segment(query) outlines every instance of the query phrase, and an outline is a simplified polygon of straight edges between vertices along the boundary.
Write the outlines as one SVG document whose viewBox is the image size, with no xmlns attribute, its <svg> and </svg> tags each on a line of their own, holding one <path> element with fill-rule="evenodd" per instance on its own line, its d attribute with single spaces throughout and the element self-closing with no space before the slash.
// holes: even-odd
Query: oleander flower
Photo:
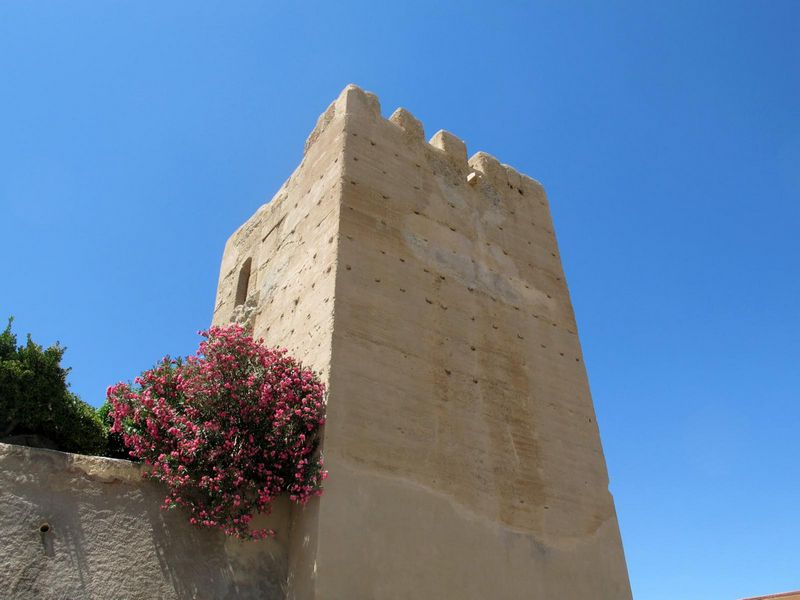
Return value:
<svg viewBox="0 0 800 600">
<path fill-rule="evenodd" d="M 269 513 L 273 499 L 286 492 L 292 501 L 302 504 L 322 493 L 322 482 L 326 477 L 319 449 L 319 431 L 325 420 L 325 389 L 316 374 L 288 355 L 286 349 L 272 349 L 249 336 L 241 326 L 233 325 L 199 332 L 204 338 L 196 354 L 181 360 L 168 357 L 135 379 L 134 385 L 119 383 L 107 389 L 113 423 L 112 432 L 121 433 L 131 456 L 142 459 L 149 467 L 143 475 L 165 483 L 169 491 L 162 508 L 184 507 L 188 511 L 190 524 L 221 529 L 227 534 L 244 539 L 263 539 L 275 533 L 267 529 L 249 529 L 254 513 Z"/>
</svg>

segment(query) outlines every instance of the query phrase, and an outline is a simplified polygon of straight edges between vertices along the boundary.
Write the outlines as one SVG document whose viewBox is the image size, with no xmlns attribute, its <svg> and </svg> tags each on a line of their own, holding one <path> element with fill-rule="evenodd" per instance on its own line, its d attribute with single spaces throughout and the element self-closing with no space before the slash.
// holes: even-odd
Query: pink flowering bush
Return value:
<svg viewBox="0 0 800 600">
<path fill-rule="evenodd" d="M 313 372 L 304 368 L 284 350 L 270 349 L 248 336 L 240 325 L 209 328 L 196 354 L 183 360 L 167 358 L 135 380 L 134 387 L 120 382 L 107 390 L 113 421 L 112 432 L 121 432 L 131 456 L 142 459 L 149 467 L 144 476 L 164 482 L 170 490 L 162 508 L 184 507 L 190 514 L 190 522 L 201 527 L 220 528 L 227 534 L 246 539 L 261 539 L 275 533 L 270 530 L 249 528 L 255 513 L 269 513 L 272 500 L 284 492 L 301 505 L 322 492 L 321 484 L 326 475 L 318 449 L 319 428 L 325 422 L 324 386 Z"/>
</svg>

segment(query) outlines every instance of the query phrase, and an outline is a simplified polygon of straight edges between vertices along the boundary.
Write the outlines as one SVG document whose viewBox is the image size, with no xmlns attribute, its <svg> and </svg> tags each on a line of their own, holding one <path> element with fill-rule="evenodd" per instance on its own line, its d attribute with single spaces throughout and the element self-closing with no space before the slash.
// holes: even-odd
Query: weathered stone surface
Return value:
<svg viewBox="0 0 800 600">
<path fill-rule="evenodd" d="M 277 194 L 231 237 L 224 253 L 214 321 L 225 324 L 246 311 L 255 335 L 289 349 L 330 382 L 324 448 L 329 477 L 325 496 L 292 514 L 289 546 L 288 597 L 299 599 L 371 598 L 628 599 L 630 592 L 621 542 L 575 322 L 544 191 L 539 183 L 480 151 L 467 161 L 464 143 L 444 131 L 425 143 L 422 125 L 404 109 L 383 120 L 376 97 L 349 85 L 319 120 L 308 141 L 302 163 Z M 247 260 L 253 265 L 245 297 L 236 298 Z"/>
<path fill-rule="evenodd" d="M 142 481 L 140 467 L 127 461 L 69 454 L 0 443 L 0 597 L 18 600 L 110 600 L 283 598 L 286 573 L 286 530 L 281 528 L 288 520 L 288 507 L 282 501 L 269 521 L 279 528 L 279 538 L 262 543 L 240 542 L 216 532 L 198 529 L 188 524 L 185 512 L 159 510 L 166 492 L 157 482 Z M 47 524 L 47 533 L 40 532 L 40 526 Z"/>
</svg>

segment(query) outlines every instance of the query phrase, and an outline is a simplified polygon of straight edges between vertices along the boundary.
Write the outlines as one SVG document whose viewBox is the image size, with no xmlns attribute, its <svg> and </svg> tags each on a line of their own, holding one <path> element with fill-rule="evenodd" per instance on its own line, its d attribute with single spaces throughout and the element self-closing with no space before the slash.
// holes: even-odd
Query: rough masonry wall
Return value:
<svg viewBox="0 0 800 600">
<path fill-rule="evenodd" d="M 142 481 L 140 467 L 127 461 L 85 456 L 0 443 L 0 597 L 18 600 L 99 600 L 256 599 L 277 600 L 285 596 L 286 563 L 286 535 L 262 543 L 242 542 L 213 531 L 201 530 L 188 524 L 187 515 L 178 510 L 166 512 L 159 509 L 166 492 L 156 482 Z M 288 506 L 281 501 L 271 520 L 260 520 L 264 526 L 287 521 Z M 44 523 L 50 528 L 45 534 L 39 531 Z"/>
<path fill-rule="evenodd" d="M 269 203 L 264 205 L 230 237 L 224 251 L 213 318 L 213 324 L 223 325 L 233 321 L 245 325 L 256 338 L 263 337 L 267 345 L 283 347 L 326 378 L 330 354 L 338 225 L 342 166 L 339 158 L 343 144 L 341 132 L 334 126 L 324 128 L 324 134 L 313 132 L 302 162 Z M 331 108 L 320 120 L 319 130 L 328 124 L 333 112 Z"/>
<path fill-rule="evenodd" d="M 386 121 L 373 97 L 348 87 L 341 216 L 331 380 L 325 450 L 330 477 L 319 508 L 319 537 L 316 559 L 316 598 L 537 598 L 631 598 L 614 507 L 574 319 L 545 195 L 540 184 L 480 152 L 468 160 L 464 143 L 443 131 L 426 144 L 421 124 L 402 108 Z M 466 181 L 473 171 L 480 177 L 471 184 Z"/>
<path fill-rule="evenodd" d="M 214 323 L 242 322 L 269 343 L 284 346 L 321 374 L 330 385 L 324 451 L 329 475 L 324 496 L 290 515 L 286 597 L 298 600 L 441 598 L 629 599 L 630 591 L 619 532 L 574 319 L 545 194 L 538 183 L 481 152 L 468 159 L 464 142 L 442 131 L 426 142 L 421 124 L 403 108 L 384 120 L 376 97 L 350 85 L 320 118 L 308 141 L 303 161 L 278 194 L 231 237 L 224 253 Z"/>
</svg>

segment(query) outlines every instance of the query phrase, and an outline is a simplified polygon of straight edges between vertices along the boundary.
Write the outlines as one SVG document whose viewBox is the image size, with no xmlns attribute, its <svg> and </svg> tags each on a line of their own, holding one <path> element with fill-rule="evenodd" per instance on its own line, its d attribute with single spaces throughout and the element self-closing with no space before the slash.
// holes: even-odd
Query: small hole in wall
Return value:
<svg viewBox="0 0 800 600">
<path fill-rule="evenodd" d="M 240 306 L 246 301 L 249 289 L 249 285 L 251 270 L 252 258 L 247 258 L 240 270 L 238 278 L 235 300 L 235 306 Z"/>
<path fill-rule="evenodd" d="M 47 523 L 42 523 L 39 528 L 39 532 L 43 534 L 47 533 L 51 530 L 51 526 Z"/>
</svg>

